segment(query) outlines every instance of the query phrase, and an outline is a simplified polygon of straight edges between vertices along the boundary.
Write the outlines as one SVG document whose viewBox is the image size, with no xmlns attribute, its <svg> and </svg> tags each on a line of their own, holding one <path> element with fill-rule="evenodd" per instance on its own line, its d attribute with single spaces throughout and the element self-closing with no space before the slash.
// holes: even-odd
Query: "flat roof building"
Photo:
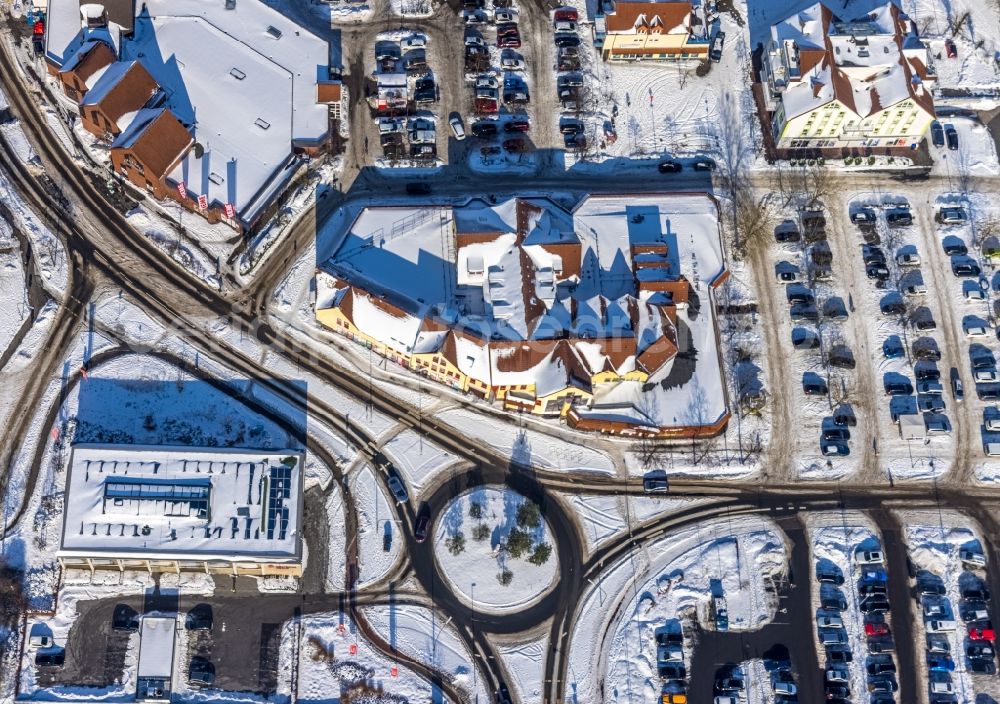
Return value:
<svg viewBox="0 0 1000 704">
<path fill-rule="evenodd" d="M 111 445 L 74 445 L 72 452 L 66 491 L 63 533 L 58 558 L 64 568 L 207 572 L 260 575 L 301 575 L 302 452 L 298 451 Z"/>
</svg>

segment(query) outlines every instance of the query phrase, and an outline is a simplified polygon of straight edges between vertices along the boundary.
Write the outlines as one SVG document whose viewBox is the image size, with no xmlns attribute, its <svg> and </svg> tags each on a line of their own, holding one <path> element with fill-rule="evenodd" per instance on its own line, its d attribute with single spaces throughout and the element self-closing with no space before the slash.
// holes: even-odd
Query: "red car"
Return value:
<svg viewBox="0 0 1000 704">
<path fill-rule="evenodd" d="M 575 8 L 567 7 L 556 9 L 554 17 L 554 21 L 567 21 L 576 22 L 578 19 L 578 13 Z"/>
<path fill-rule="evenodd" d="M 513 139 L 509 139 L 504 141 L 502 145 L 505 150 L 512 153 L 517 153 L 525 151 L 525 143 L 523 139 L 517 138 Z"/>
<path fill-rule="evenodd" d="M 996 639 L 995 631 L 991 626 L 987 625 L 986 626 L 973 624 L 968 627 L 968 636 L 970 640 L 977 641 L 992 641 Z"/>
<path fill-rule="evenodd" d="M 518 35 L 511 35 L 498 38 L 497 43 L 497 48 L 521 48 L 521 41 Z"/>
<path fill-rule="evenodd" d="M 497 26 L 497 37 L 506 36 L 512 36 L 520 34 L 517 23 L 508 23 L 506 24 L 501 24 Z"/>
<path fill-rule="evenodd" d="M 520 119 L 515 119 L 506 123 L 503 128 L 505 132 L 528 132 L 530 128 L 530 124 L 528 120 Z"/>
<path fill-rule="evenodd" d="M 865 635 L 869 637 L 875 637 L 888 635 L 889 631 L 888 625 L 884 623 L 865 623 Z"/>
</svg>

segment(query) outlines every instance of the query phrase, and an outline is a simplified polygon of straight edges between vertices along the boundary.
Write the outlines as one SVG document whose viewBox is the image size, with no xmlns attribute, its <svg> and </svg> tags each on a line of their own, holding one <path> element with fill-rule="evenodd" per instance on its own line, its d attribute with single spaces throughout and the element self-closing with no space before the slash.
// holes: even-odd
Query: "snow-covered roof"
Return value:
<svg viewBox="0 0 1000 704">
<path fill-rule="evenodd" d="M 141 619 L 137 678 L 168 678 L 172 677 L 176 627 L 177 623 L 176 617 L 156 617 L 148 616 Z"/>
<path fill-rule="evenodd" d="M 74 445 L 66 491 L 66 506 L 60 556 L 78 557 L 268 561 L 295 562 L 300 557 L 302 453 L 295 451 L 110 445 Z"/>
<path fill-rule="evenodd" d="M 105 27 L 88 28 L 84 26 L 84 21 L 79 0 L 48 0 L 46 19 L 46 58 L 61 69 L 66 63 L 86 41 L 95 39 L 104 41 L 117 51 L 123 26 L 112 21 Z"/>
<path fill-rule="evenodd" d="M 911 97 L 929 112 L 933 110 L 926 48 L 918 38 L 914 24 L 890 1 L 855 17 L 838 17 L 834 11 L 819 2 L 801 10 L 771 26 L 771 48 L 765 60 L 770 61 L 772 74 L 780 77 L 785 118 L 790 119 L 808 113 L 836 99 L 861 118 L 877 113 Z"/>
<path fill-rule="evenodd" d="M 154 0 L 143 3 L 136 23 L 134 39 L 124 49 L 129 57 L 139 59 L 168 94 L 167 104 L 182 123 L 190 126 L 196 145 L 169 176 L 173 182 L 184 182 L 192 196 L 206 195 L 210 204 L 233 204 L 243 221 L 251 221 L 268 197 L 288 181 L 294 146 L 318 145 L 328 132 L 328 106 L 317 102 L 317 81 L 329 79 L 329 51 L 327 43 L 257 0 L 240 0 L 233 9 L 226 9 L 226 3 L 191 0 Z"/>
<path fill-rule="evenodd" d="M 589 197 L 572 214 L 543 199 L 513 198 L 491 206 L 479 201 L 452 208 L 370 208 L 360 212 L 328 266 L 338 277 L 319 276 L 317 310 L 336 307 L 362 332 L 401 353 L 444 351 L 445 356 L 468 375 L 494 386 L 535 384 L 538 396 L 609 369 L 623 374 L 638 368 L 652 374 L 662 371 L 678 349 L 671 304 L 687 302 L 686 290 L 714 284 L 725 271 L 715 202 L 704 194 L 656 194 Z M 681 290 L 686 294 L 677 302 L 670 297 Z"/>
</svg>

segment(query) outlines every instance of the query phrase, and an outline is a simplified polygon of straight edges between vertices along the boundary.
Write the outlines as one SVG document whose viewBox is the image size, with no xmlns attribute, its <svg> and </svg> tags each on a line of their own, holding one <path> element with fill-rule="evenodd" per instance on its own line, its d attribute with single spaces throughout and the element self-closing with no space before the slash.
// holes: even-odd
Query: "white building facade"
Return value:
<svg viewBox="0 0 1000 704">
<path fill-rule="evenodd" d="M 778 149 L 917 148 L 935 117 L 931 90 L 935 79 L 930 65 L 927 47 L 918 37 L 914 23 L 895 4 L 887 3 L 860 17 L 841 18 L 821 2 L 796 13 L 771 27 L 771 36 L 761 59 L 760 82 L 764 105 L 770 117 L 771 133 Z"/>
</svg>

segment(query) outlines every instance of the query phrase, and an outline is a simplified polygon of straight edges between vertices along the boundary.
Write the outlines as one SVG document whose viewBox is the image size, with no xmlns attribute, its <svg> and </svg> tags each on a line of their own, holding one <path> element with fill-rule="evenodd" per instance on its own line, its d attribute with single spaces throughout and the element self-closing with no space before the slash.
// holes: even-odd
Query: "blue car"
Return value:
<svg viewBox="0 0 1000 704">
<path fill-rule="evenodd" d="M 950 657 L 946 656 L 937 655 L 928 657 L 928 669 L 932 671 L 954 671 L 955 667 L 955 663 Z"/>
<path fill-rule="evenodd" d="M 904 356 L 905 352 L 904 348 L 900 339 L 897 335 L 890 335 L 884 342 L 882 347 L 885 358 L 890 359 L 900 358 Z"/>
</svg>

